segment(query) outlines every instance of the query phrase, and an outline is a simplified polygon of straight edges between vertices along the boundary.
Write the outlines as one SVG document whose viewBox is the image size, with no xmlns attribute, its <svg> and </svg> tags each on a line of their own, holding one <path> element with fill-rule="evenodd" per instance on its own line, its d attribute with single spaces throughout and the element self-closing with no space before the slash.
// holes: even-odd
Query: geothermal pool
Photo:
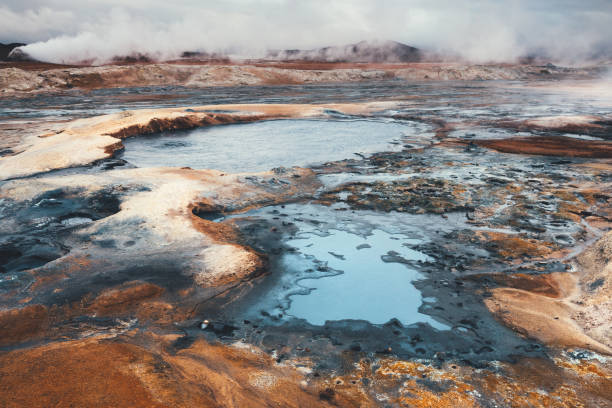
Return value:
<svg viewBox="0 0 612 408">
<path fill-rule="evenodd" d="M 362 236 L 344 231 L 330 230 L 324 235 L 313 232 L 302 234 L 286 243 L 299 251 L 300 255 L 287 255 L 284 260 L 287 270 L 302 266 L 309 260 L 316 265 L 322 265 L 338 273 L 318 278 L 303 278 L 296 283 L 308 292 L 290 295 L 290 306 L 287 312 L 290 316 L 306 319 L 310 324 L 323 325 L 327 321 L 352 320 L 365 320 L 374 324 L 384 324 L 395 318 L 406 326 L 416 323 L 427 323 L 439 329 L 446 327 L 425 314 L 420 313 L 419 309 L 423 302 L 421 294 L 411 282 L 420 278 L 420 274 L 417 269 L 404 263 L 426 261 L 430 257 L 420 252 L 409 248 L 405 245 L 420 241 L 407 239 L 403 236 L 390 234 L 380 230 L 375 230 L 368 236 Z"/>
<path fill-rule="evenodd" d="M 265 290 L 258 294 L 256 301 L 244 306 L 244 318 L 254 319 L 261 310 L 282 320 L 301 319 L 314 326 L 321 326 L 329 322 L 360 320 L 379 326 L 395 319 L 406 327 L 425 324 L 439 330 L 447 330 L 451 328 L 423 311 L 432 300 L 423 296 L 413 283 L 424 278 L 421 265 L 434 260 L 417 248 L 431 241 L 430 237 L 438 230 L 442 231 L 456 227 L 462 223 L 454 219 L 439 227 L 436 218 L 428 215 L 382 214 L 371 211 L 349 211 L 340 204 L 329 206 L 303 203 L 268 207 L 225 218 L 249 222 L 255 220 L 280 223 L 290 229 L 281 233 L 279 245 L 285 248 L 279 255 L 273 255 L 272 270 Z"/>
<path fill-rule="evenodd" d="M 302 234 L 286 243 L 298 250 L 302 257 L 315 260 L 334 270 L 343 273 L 318 279 L 301 279 L 299 285 L 309 290 L 308 295 L 291 295 L 291 305 L 287 312 L 292 316 L 304 318 L 314 324 L 322 325 L 327 320 L 362 319 L 377 324 L 383 324 L 395 317 L 406 325 L 414 322 L 415 314 L 422 301 L 420 293 L 410 282 L 418 278 L 418 271 L 412 267 L 384 260 L 393 257 L 400 257 L 407 262 L 428 260 L 428 256 L 403 245 L 419 240 L 402 240 L 403 237 L 390 234 L 380 230 L 375 230 L 368 236 L 364 237 L 344 231 L 330 230 L 325 236 L 312 232 Z M 288 256 L 287 263 L 289 268 L 293 267 L 294 263 Z"/>
<path fill-rule="evenodd" d="M 350 158 L 358 158 L 357 154 L 364 156 L 381 151 L 401 151 L 403 147 L 402 139 L 407 136 L 423 132 L 426 126 L 412 122 L 402 123 L 380 120 L 292 120 L 286 119 L 244 124 L 221 125 L 201 128 L 189 131 L 167 132 L 152 136 L 141 136 L 124 140 L 125 150 L 121 158 L 138 167 L 190 167 L 196 169 L 214 169 L 233 173 L 266 171 L 276 167 L 306 166 Z"/>
</svg>

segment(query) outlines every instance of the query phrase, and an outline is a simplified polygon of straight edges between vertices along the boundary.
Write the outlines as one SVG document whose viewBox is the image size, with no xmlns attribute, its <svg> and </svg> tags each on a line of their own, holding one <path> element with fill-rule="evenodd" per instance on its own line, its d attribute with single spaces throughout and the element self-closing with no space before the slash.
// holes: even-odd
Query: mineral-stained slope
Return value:
<svg viewBox="0 0 612 408">
<path fill-rule="evenodd" d="M 267 63 L 255 61 L 251 63 L 228 65 L 208 64 L 166 63 L 98 66 L 94 67 L 57 67 L 34 63 L 0 67 L 0 95 L 11 95 L 35 92 L 45 92 L 77 88 L 88 89 L 123 87 L 178 85 L 192 87 L 261 85 L 358 82 L 377 80 L 517 80 L 573 78 L 591 78 L 602 73 L 605 69 L 600 67 L 580 68 L 544 67 L 527 65 L 473 65 L 456 63 L 442 64 L 427 63 L 375 64 L 296 63 Z"/>
</svg>

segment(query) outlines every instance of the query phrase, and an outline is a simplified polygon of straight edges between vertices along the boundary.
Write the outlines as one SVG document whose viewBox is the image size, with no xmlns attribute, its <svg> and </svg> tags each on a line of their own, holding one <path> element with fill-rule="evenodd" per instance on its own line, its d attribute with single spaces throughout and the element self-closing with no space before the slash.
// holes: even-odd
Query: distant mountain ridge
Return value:
<svg viewBox="0 0 612 408">
<path fill-rule="evenodd" d="M 288 61 L 293 60 L 330 62 L 388 62 L 392 63 L 407 62 L 417 62 L 423 59 L 423 52 L 417 48 L 401 43 L 394 41 L 362 41 L 358 43 L 341 46 L 326 47 L 308 50 L 297 50 L 299 49 L 269 51 L 266 58 L 271 59 Z"/>
</svg>

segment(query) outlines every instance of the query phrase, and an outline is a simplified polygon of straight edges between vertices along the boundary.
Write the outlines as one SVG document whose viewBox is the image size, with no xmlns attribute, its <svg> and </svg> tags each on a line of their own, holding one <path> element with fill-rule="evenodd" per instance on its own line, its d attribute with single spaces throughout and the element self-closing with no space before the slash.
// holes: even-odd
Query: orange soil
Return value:
<svg viewBox="0 0 612 408">
<path fill-rule="evenodd" d="M 482 140 L 477 140 L 473 142 L 480 146 L 493 149 L 501 152 L 510 153 L 541 155 L 595 158 L 612 158 L 612 142 L 585 140 L 561 136 L 534 136 L 532 137 L 520 137 L 504 139 Z"/>
</svg>

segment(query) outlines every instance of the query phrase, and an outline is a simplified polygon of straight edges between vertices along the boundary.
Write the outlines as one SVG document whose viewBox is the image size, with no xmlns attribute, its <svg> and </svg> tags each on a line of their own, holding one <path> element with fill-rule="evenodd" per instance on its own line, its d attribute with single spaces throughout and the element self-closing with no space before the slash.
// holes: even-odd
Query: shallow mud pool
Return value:
<svg viewBox="0 0 612 408">
<path fill-rule="evenodd" d="M 423 132 L 423 125 L 415 124 L 404 124 L 379 120 L 286 120 L 266 121 L 241 125 L 230 125 L 196 129 L 191 131 L 168 133 L 148 137 L 132 138 L 124 142 L 125 150 L 121 158 L 138 167 L 189 167 L 197 169 L 215 169 L 233 173 L 265 171 L 275 167 L 305 166 L 349 158 L 357 154 L 364 156 L 381 151 L 398 151 L 403 149 L 402 140 L 407 136 Z"/>
<path fill-rule="evenodd" d="M 51 378 L 48 405 L 67 392 L 60 387 L 86 378 L 92 373 L 111 379 L 118 371 L 126 377 L 100 392 L 110 395 L 129 383 L 127 394 L 142 389 L 173 406 L 203 406 L 213 395 L 214 406 L 340 406 L 427 407 L 612 406 L 612 359 L 609 247 L 612 222 L 611 107 L 607 94 L 576 94 L 555 83 L 488 82 L 410 83 L 379 83 L 219 88 L 203 91 L 178 87 L 76 91 L 0 102 L 0 129 L 5 135 L 0 168 L 7 176 L 0 183 L 0 395 L 22 395 L 26 377 Z M 35 157 L 49 160 L 49 167 L 27 166 Z M 65 157 L 60 143 L 81 143 Z M 82 151 L 98 151 L 89 159 L 70 161 Z"/>
<path fill-rule="evenodd" d="M 346 232 L 330 230 L 327 236 L 321 237 L 314 233 L 309 236 L 305 234 L 288 242 L 306 258 L 312 257 L 332 269 L 344 273 L 323 279 L 302 279 L 298 283 L 310 293 L 292 296 L 288 314 L 298 318 L 305 318 L 309 323 L 321 325 L 328 320 L 364 320 L 377 324 L 383 324 L 394 318 L 407 325 L 421 321 L 429 321 L 425 316 L 419 316 L 418 309 L 421 305 L 422 299 L 419 292 L 412 286 L 411 281 L 419 277 L 415 269 L 396 264 L 385 264 L 384 257 L 400 256 L 404 260 L 410 261 L 425 260 L 426 256 L 420 252 L 408 249 L 395 242 L 402 238 L 374 230 L 371 236 L 364 238 Z M 294 268 L 300 260 L 287 259 L 287 269 Z"/>
</svg>

